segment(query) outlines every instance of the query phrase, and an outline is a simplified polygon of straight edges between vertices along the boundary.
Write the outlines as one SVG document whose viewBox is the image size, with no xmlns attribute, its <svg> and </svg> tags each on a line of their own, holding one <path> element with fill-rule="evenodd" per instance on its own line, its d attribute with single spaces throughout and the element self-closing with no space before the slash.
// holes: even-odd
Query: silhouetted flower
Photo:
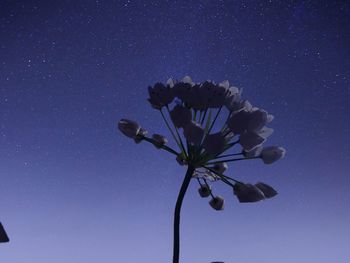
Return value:
<svg viewBox="0 0 350 263">
<path fill-rule="evenodd" d="M 138 133 L 134 139 L 135 143 L 137 143 L 137 144 L 141 142 L 144 138 L 148 132 L 144 129 L 142 128 L 141 127 Z"/>
<path fill-rule="evenodd" d="M 149 95 L 148 101 L 151 103 L 152 107 L 156 109 L 160 109 L 165 106 L 169 104 L 173 101 L 174 97 L 173 91 L 171 87 L 169 86 L 163 86 L 165 85 L 161 83 L 157 83 L 152 87 L 150 86 L 148 87 Z"/>
<path fill-rule="evenodd" d="M 266 198 L 271 198 L 277 195 L 278 194 L 276 190 L 269 185 L 266 184 L 261 182 L 259 182 L 254 185 L 261 190 L 264 194 Z"/>
<path fill-rule="evenodd" d="M 211 168 L 215 171 L 215 172 L 219 174 L 223 174 L 228 168 L 228 166 L 226 162 L 221 162 L 216 164 Z"/>
<path fill-rule="evenodd" d="M 261 157 L 264 163 L 266 164 L 270 164 L 282 158 L 284 158 L 286 151 L 283 147 L 271 146 L 263 148 L 263 149 L 261 153 Z"/>
<path fill-rule="evenodd" d="M 138 134 L 141 128 L 141 126 L 137 123 L 134 121 L 126 119 L 121 119 L 118 123 L 118 127 L 121 132 L 128 137 L 133 138 L 135 138 Z"/>
<path fill-rule="evenodd" d="M 234 193 L 237 197 L 239 201 L 239 202 L 244 203 L 257 202 L 262 200 L 265 199 L 264 193 L 257 187 L 251 184 L 235 184 L 233 188 L 234 192 Z"/>
<path fill-rule="evenodd" d="M 258 134 L 252 131 L 248 131 L 241 134 L 239 142 L 242 146 L 245 151 L 249 151 L 248 152 L 261 145 L 266 141 L 266 139 Z"/>
<path fill-rule="evenodd" d="M 118 126 L 122 133 L 138 142 L 144 141 L 151 143 L 156 147 L 175 155 L 178 163 L 183 166 L 188 166 L 186 174 L 176 203 L 174 217 L 174 241 L 179 240 L 179 224 L 181 205 L 190 182 L 194 177 L 199 183 L 200 187 L 198 191 L 201 197 L 213 197 L 209 203 L 214 210 L 224 210 L 224 199 L 218 195 L 214 195 L 210 184 L 216 181 L 220 181 L 231 187 L 239 202 L 244 203 L 257 202 L 276 195 L 277 191 L 269 185 L 259 182 L 254 185 L 241 182 L 227 175 L 228 163 L 244 160 L 261 158 L 266 165 L 272 163 L 284 157 L 285 149 L 277 146 L 263 147 L 264 143 L 274 130 L 268 127 L 274 116 L 262 109 L 255 107 L 247 100 L 242 99 L 242 90 L 230 85 L 227 80 L 218 84 L 209 80 L 199 83 L 194 83 L 190 77 L 186 76 L 181 81 L 170 79 L 165 84 L 157 83 L 149 89 L 149 101 L 153 107 L 159 110 L 171 135 L 179 149 L 172 149 L 167 143 L 167 139 L 162 135 L 153 133 L 152 138 L 146 137 L 147 131 L 134 121 L 123 119 L 119 121 Z M 174 259 L 178 263 L 179 242 L 174 242 Z M 223 118 L 219 115 L 226 111 L 223 107 L 227 107 L 228 115 Z M 220 128 L 215 121 L 226 120 Z M 237 147 L 241 149 L 230 153 L 226 152 Z M 163 114 L 169 113 L 171 121 Z"/>
<path fill-rule="evenodd" d="M 204 130 L 199 123 L 197 123 L 193 121 L 191 121 L 185 126 L 184 127 L 184 136 L 188 142 L 195 145 L 199 145 L 201 142 L 204 134 Z"/>
<path fill-rule="evenodd" d="M 203 145 L 203 147 L 208 154 L 212 154 L 214 155 L 219 153 L 222 152 L 226 145 L 226 140 L 224 135 L 222 132 L 218 132 L 216 133 L 207 135 L 204 140 Z"/>
<path fill-rule="evenodd" d="M 154 140 L 155 141 L 154 145 L 158 148 L 160 148 L 168 142 L 168 141 L 164 136 L 157 134 L 153 134 L 152 137 Z"/>
<path fill-rule="evenodd" d="M 224 208 L 224 199 L 220 196 L 215 196 L 214 199 L 213 197 L 209 203 L 212 208 L 219 211 L 219 210 L 223 210 Z"/>
<path fill-rule="evenodd" d="M 250 113 L 244 109 L 233 114 L 227 122 L 227 124 L 231 131 L 235 134 L 240 134 L 247 130 L 249 123 Z"/>
<path fill-rule="evenodd" d="M 170 113 L 170 116 L 172 121 L 176 127 L 181 128 L 185 126 L 191 121 L 192 117 L 190 109 L 187 108 L 180 105 L 176 105 Z"/>
<path fill-rule="evenodd" d="M 209 196 L 210 196 L 211 192 L 211 187 L 205 184 L 203 186 L 202 184 L 198 190 L 199 193 L 201 197 L 205 198 Z"/>
</svg>

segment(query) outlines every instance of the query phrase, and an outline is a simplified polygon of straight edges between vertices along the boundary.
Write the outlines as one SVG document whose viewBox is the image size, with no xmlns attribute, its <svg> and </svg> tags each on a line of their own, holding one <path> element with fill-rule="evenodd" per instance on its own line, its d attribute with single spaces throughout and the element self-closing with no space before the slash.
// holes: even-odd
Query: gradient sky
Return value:
<svg viewBox="0 0 350 263">
<path fill-rule="evenodd" d="M 0 218 L 12 242 L 0 245 L 0 262 L 9 263 L 33 262 L 38 263 L 152 262 L 159 263 L 170 262 L 172 255 L 172 217 L 176 198 L 185 171 L 167 152 L 160 152 L 147 143 L 135 144 L 117 130 L 117 121 L 124 117 L 136 120 L 152 133 L 168 134 L 158 112 L 151 108 L 147 101 L 147 86 L 156 82 L 190 75 L 197 82 L 211 79 L 217 82 L 227 79 L 236 86 L 244 89 L 243 97 L 274 114 L 276 119 L 270 125 L 276 130 L 266 145 L 281 145 L 287 149 L 287 158 L 267 167 L 260 160 L 238 163 L 229 167 L 228 174 L 241 180 L 254 183 L 259 180 L 273 185 L 280 193 L 275 199 L 253 204 L 240 204 L 227 186 L 219 183 L 213 185 L 215 193 L 225 197 L 226 204 L 224 212 L 215 211 L 197 193 L 198 184 L 193 180 L 182 209 L 181 263 L 202 263 L 214 261 L 254 263 L 309 263 L 350 262 L 349 248 L 350 240 L 350 172 L 350 5 L 348 1 L 87 1 L 20 1 L 2 0 L 0 7 Z"/>
</svg>

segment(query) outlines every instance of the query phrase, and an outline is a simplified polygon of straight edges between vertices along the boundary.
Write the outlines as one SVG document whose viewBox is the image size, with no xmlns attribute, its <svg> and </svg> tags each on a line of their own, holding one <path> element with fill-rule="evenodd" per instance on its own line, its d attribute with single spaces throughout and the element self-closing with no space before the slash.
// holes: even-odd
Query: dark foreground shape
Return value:
<svg viewBox="0 0 350 263">
<path fill-rule="evenodd" d="M 0 243 L 10 242 L 9 241 L 9 239 L 5 230 L 2 224 L 1 223 L 0 221 Z"/>
</svg>

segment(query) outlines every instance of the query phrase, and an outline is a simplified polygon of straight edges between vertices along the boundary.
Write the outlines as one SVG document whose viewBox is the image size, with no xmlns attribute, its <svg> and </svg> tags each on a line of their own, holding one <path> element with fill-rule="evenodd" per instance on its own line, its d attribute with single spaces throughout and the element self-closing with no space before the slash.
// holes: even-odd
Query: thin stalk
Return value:
<svg viewBox="0 0 350 263">
<path fill-rule="evenodd" d="M 168 146 L 164 145 L 163 144 L 160 148 L 169 152 L 177 156 L 180 154 Z M 143 137 L 143 141 L 144 140 L 153 144 L 156 145 L 156 144 L 155 140 L 151 139 L 153 138 Z"/>
<path fill-rule="evenodd" d="M 207 179 L 203 179 L 203 180 L 205 183 L 208 189 L 210 189 L 210 187 L 206 180 Z M 210 194 L 213 199 L 214 197 L 214 196 L 211 190 L 210 193 Z"/>
<path fill-rule="evenodd" d="M 176 203 L 174 214 L 174 233 L 173 254 L 173 263 L 179 263 L 180 247 L 180 216 L 182 204 L 185 195 L 191 180 L 192 176 L 193 173 L 195 169 L 193 166 L 189 165 L 183 182 L 181 187 L 179 193 Z"/>
<path fill-rule="evenodd" d="M 227 162 L 231 162 L 245 160 L 257 159 L 261 157 L 257 156 L 255 157 L 245 157 L 243 158 L 229 159 L 216 161 L 207 163 L 208 164 L 210 164 L 208 165 L 220 163 Z"/>
<path fill-rule="evenodd" d="M 217 112 L 217 113 L 212 123 L 211 124 L 211 125 L 207 133 L 205 134 L 210 134 L 210 132 L 214 125 L 221 111 L 222 107 L 222 105 Z"/>
<path fill-rule="evenodd" d="M 180 135 L 176 126 L 174 124 L 175 131 L 177 135 L 182 149 L 185 154 L 186 158 L 188 157 L 188 154 L 187 154 L 183 143 Z M 169 115 L 170 115 L 170 111 L 168 105 L 166 107 Z"/>
<path fill-rule="evenodd" d="M 245 184 L 241 182 L 230 177 L 223 174 L 220 174 L 218 173 L 214 170 L 209 167 L 205 166 L 201 166 L 207 169 L 212 172 L 218 176 L 226 183 L 233 187 L 234 185 L 230 182 L 227 180 L 233 180 L 231 181 L 242 184 Z"/>
<path fill-rule="evenodd" d="M 224 157 L 237 156 L 242 155 L 242 152 L 238 153 L 230 154 L 222 155 L 215 157 L 215 159 L 224 158 Z"/>
<path fill-rule="evenodd" d="M 206 109 L 200 123 L 202 124 L 200 125 L 202 125 L 205 119 L 208 109 L 207 107 Z"/>
<path fill-rule="evenodd" d="M 165 123 L 170 132 L 173 137 L 175 141 L 181 150 L 181 148 L 180 143 L 178 141 L 174 133 L 165 117 L 163 112 L 161 108 L 160 111 L 160 112 Z"/>
</svg>

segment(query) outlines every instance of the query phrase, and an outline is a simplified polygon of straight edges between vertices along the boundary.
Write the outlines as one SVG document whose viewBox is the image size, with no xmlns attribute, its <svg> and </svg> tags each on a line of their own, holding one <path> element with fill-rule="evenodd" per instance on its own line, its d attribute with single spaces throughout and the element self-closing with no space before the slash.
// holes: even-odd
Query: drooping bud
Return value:
<svg viewBox="0 0 350 263">
<path fill-rule="evenodd" d="M 213 197 L 209 203 L 212 208 L 218 211 L 223 210 L 224 208 L 224 199 L 220 196 L 215 196 L 214 199 Z"/>
<path fill-rule="evenodd" d="M 210 196 L 211 192 L 211 187 L 205 184 L 204 185 L 200 185 L 202 186 L 198 189 L 198 191 L 201 197 L 205 198 L 209 196 Z"/>
</svg>

